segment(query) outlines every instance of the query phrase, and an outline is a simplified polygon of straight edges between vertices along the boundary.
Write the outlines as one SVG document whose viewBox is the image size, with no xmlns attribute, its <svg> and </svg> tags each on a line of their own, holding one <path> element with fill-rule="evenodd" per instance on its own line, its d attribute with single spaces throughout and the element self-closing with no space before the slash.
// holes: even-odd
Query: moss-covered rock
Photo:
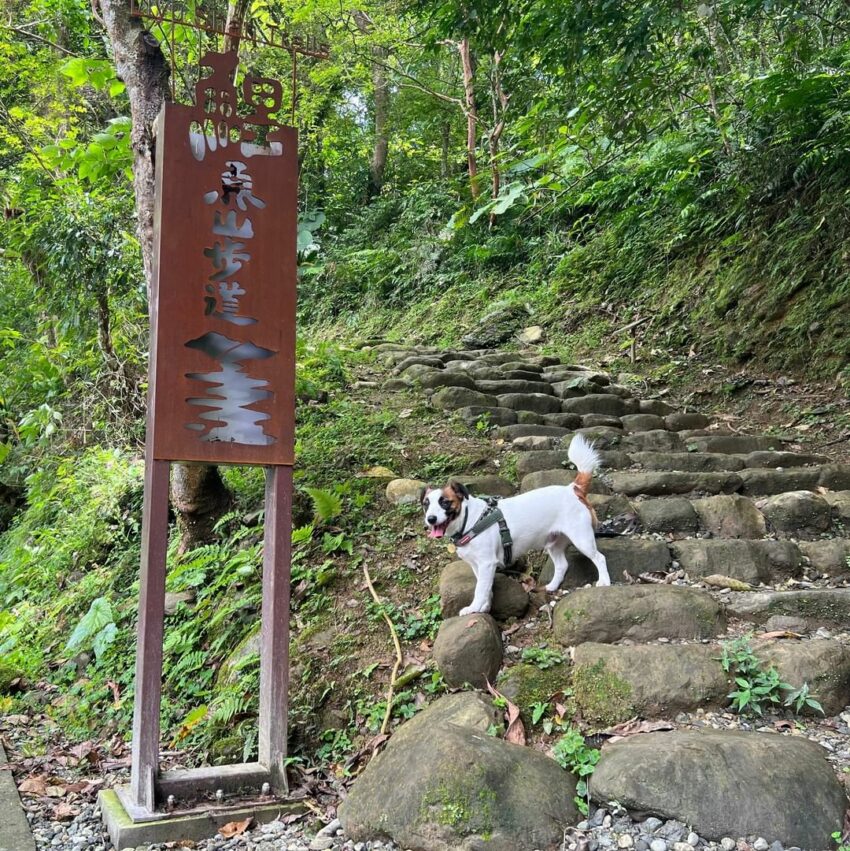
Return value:
<svg viewBox="0 0 850 851">
<path fill-rule="evenodd" d="M 355 841 L 390 839 L 402 847 L 431 851 L 471 851 L 485 848 L 494 851 L 559 847 L 565 827 L 579 819 L 574 801 L 576 780 L 552 760 L 534 749 L 513 745 L 477 729 L 457 724 L 442 710 L 443 699 L 403 726 L 393 736 L 384 752 L 375 758 L 353 785 L 338 811 L 346 834 Z"/>
<path fill-rule="evenodd" d="M 631 698 L 632 690 L 629 683 L 608 669 L 603 659 L 591 662 L 578 664 L 573 673 L 573 696 L 585 720 L 603 726 L 609 726 L 627 720 L 633 713 Z"/>
<path fill-rule="evenodd" d="M 570 669 L 567 663 L 556 664 L 544 670 L 533 664 L 521 663 L 508 668 L 500 675 L 497 687 L 500 692 L 519 707 L 525 723 L 530 724 L 531 709 L 534 704 L 548 702 L 554 694 L 567 689 L 570 683 Z"/>
<path fill-rule="evenodd" d="M 23 672 L 16 666 L 3 659 L 0 659 L 0 694 L 5 694 L 9 692 L 13 682 L 17 680 L 23 676 Z"/>
</svg>

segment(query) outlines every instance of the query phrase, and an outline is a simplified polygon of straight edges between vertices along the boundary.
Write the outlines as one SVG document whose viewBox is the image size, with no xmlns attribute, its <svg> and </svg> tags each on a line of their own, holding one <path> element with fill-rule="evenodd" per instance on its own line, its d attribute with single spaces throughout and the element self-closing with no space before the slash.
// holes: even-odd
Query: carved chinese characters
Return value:
<svg viewBox="0 0 850 851">
<path fill-rule="evenodd" d="M 157 138 L 157 277 L 152 311 L 155 336 L 152 370 L 152 447 L 156 459 L 263 464 L 292 464 L 297 162 L 295 130 L 281 125 L 272 117 L 280 107 L 281 88 L 277 81 L 248 76 L 241 82 L 242 102 L 234 82 L 235 54 L 207 54 L 201 63 L 212 70 L 196 84 L 196 106 L 166 105 Z"/>
</svg>

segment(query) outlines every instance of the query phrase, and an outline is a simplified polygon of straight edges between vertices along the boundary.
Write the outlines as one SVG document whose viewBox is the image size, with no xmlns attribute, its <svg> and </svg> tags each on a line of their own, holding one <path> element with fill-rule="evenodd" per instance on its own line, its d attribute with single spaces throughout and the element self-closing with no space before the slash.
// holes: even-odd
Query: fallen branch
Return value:
<svg viewBox="0 0 850 851">
<path fill-rule="evenodd" d="M 375 590 L 367 567 L 364 562 L 363 570 L 367 585 L 374 601 L 381 608 L 381 612 L 389 628 L 396 652 L 396 660 L 391 673 L 386 702 L 386 712 L 380 730 L 381 735 L 386 733 L 391 717 L 395 686 L 399 669 L 403 661 L 403 656 L 397 633 L 391 620 L 383 607 L 382 601 Z"/>
</svg>

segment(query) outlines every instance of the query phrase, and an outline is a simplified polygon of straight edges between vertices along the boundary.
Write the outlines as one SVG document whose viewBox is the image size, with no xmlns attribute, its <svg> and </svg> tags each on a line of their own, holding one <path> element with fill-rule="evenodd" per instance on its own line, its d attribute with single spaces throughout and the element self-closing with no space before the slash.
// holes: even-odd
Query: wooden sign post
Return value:
<svg viewBox="0 0 850 851">
<path fill-rule="evenodd" d="M 297 138 L 295 129 L 281 125 L 272 117 L 281 107 L 281 85 L 275 80 L 246 75 L 238 91 L 234 83 L 238 56 L 234 53 L 204 55 L 200 64 L 209 71 L 197 82 L 195 106 L 166 104 L 158 120 L 156 156 L 155 268 L 151 306 L 152 330 L 131 784 L 116 795 L 132 823 L 149 823 L 197 812 L 229 820 L 236 816 L 221 798 L 239 791 L 242 811 L 251 792 L 269 803 L 286 795 L 290 557 L 294 412 L 297 198 Z M 266 469 L 258 762 L 182 771 L 159 772 L 159 750 L 169 479 L 171 462 L 263 465 Z"/>
</svg>

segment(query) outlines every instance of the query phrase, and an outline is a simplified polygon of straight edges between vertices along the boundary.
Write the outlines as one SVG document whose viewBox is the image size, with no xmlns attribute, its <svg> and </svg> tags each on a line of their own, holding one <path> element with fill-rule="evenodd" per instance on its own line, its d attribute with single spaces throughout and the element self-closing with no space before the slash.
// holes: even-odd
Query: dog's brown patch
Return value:
<svg viewBox="0 0 850 851">
<path fill-rule="evenodd" d="M 460 514 L 462 503 L 462 496 L 455 489 L 452 483 L 442 489 L 441 498 L 445 498 L 450 503 L 450 507 L 445 509 L 448 516 L 455 517 Z"/>
<path fill-rule="evenodd" d="M 587 498 L 588 493 L 592 478 L 592 473 L 584 472 L 578 472 L 573 483 L 574 487 L 574 491 L 578 499 L 589 510 L 594 530 L 598 524 L 598 519 L 594 508 L 590 503 Z"/>
</svg>

